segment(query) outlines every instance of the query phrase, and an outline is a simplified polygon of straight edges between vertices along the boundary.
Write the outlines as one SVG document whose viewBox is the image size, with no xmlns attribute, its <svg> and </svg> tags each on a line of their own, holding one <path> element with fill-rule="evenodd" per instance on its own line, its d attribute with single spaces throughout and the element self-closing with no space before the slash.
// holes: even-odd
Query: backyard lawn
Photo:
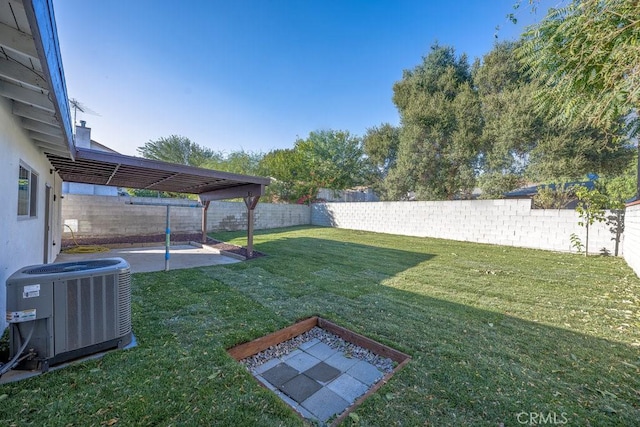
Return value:
<svg viewBox="0 0 640 427">
<path fill-rule="evenodd" d="M 640 425 L 640 281 L 621 258 L 593 257 L 496 246 L 314 227 L 257 231 L 254 248 L 269 255 L 239 264 L 133 275 L 133 325 L 138 347 L 109 353 L 101 360 L 82 363 L 21 382 L 0 386 L 0 426 L 138 426 L 142 425 L 183 426 L 254 426 L 303 425 L 302 421 L 277 397 L 257 384 L 249 372 L 226 354 L 225 349 L 259 337 L 316 314 L 411 355 L 412 361 L 344 421 L 346 425 L 412 426 L 479 425 L 497 426 L 555 424 L 590 426 Z M 213 237 L 244 245 L 242 233 L 218 233 Z"/>
</svg>

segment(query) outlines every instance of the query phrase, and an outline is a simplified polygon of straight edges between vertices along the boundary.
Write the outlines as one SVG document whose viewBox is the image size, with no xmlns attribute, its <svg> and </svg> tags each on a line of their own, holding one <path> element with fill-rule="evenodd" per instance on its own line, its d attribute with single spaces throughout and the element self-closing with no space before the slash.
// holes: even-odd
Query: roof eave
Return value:
<svg viewBox="0 0 640 427">
<path fill-rule="evenodd" d="M 62 128 L 64 138 L 71 158 L 75 160 L 75 146 L 73 138 L 72 123 L 62 62 L 52 2 L 51 0 L 24 0 L 23 3 L 43 70 L 50 87 L 50 95 Z"/>
</svg>

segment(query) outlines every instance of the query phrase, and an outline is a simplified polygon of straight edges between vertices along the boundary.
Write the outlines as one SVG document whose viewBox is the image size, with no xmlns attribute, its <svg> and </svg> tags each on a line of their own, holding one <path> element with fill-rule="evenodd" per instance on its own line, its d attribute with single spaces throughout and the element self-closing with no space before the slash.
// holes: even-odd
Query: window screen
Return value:
<svg viewBox="0 0 640 427">
<path fill-rule="evenodd" d="M 30 171 L 22 166 L 19 167 L 18 192 L 18 216 L 25 216 L 29 215 L 29 207 L 31 196 L 29 174 L 30 176 Z"/>
<path fill-rule="evenodd" d="M 38 175 L 32 171 L 29 167 L 21 165 L 19 166 L 18 187 L 18 217 L 33 217 L 37 216 L 37 202 L 38 180 Z"/>
</svg>

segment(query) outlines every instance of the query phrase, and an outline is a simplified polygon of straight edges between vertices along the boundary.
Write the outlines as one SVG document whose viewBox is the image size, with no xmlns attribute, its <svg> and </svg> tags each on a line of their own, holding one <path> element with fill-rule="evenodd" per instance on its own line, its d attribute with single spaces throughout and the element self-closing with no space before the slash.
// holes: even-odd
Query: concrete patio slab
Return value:
<svg viewBox="0 0 640 427">
<path fill-rule="evenodd" d="M 92 259 L 118 257 L 124 258 L 130 264 L 132 273 L 163 271 L 165 268 L 165 247 L 156 247 L 128 248 L 112 249 L 107 252 L 74 254 L 60 253 L 55 261 L 56 263 L 63 262 L 77 262 Z M 188 245 L 176 245 L 170 247 L 169 269 L 171 270 L 227 264 L 241 262 L 237 259 L 222 255 L 204 247 L 199 247 Z"/>
</svg>

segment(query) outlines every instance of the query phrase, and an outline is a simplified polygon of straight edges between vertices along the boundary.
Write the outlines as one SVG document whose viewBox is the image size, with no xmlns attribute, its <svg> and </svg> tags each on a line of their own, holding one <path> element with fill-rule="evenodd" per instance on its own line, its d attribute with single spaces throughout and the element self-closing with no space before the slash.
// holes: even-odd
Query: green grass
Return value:
<svg viewBox="0 0 640 427">
<path fill-rule="evenodd" d="M 257 232 L 254 246 L 269 256 L 236 265 L 134 275 L 133 290 L 134 331 L 140 345 L 134 349 L 108 353 L 102 360 L 83 363 L 15 384 L 0 386 L 0 425 L 34 426 L 167 425 L 244 425 L 248 426 L 303 425 L 280 399 L 256 384 L 250 374 L 225 354 L 225 349 L 285 327 L 304 317 L 318 315 L 412 355 L 412 362 L 356 410 L 360 425 L 517 425 L 534 413 L 579 426 L 640 425 L 640 281 L 620 258 L 590 257 L 531 250 L 324 228 L 303 227 Z M 244 245 L 242 233 L 219 233 L 214 237 Z"/>
</svg>

